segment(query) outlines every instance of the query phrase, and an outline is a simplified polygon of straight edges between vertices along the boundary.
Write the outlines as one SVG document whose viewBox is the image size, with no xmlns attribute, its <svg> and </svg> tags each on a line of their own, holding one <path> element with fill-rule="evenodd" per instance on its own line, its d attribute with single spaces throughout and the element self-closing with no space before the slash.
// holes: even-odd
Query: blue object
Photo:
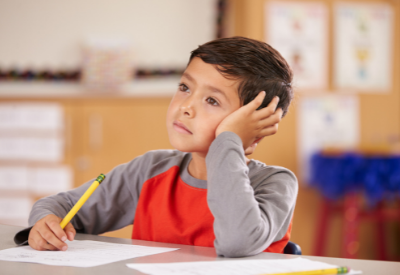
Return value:
<svg viewBox="0 0 400 275">
<path fill-rule="evenodd" d="M 315 187 L 327 198 L 334 200 L 338 199 L 348 192 L 356 191 L 359 192 L 364 192 L 370 204 L 374 204 L 384 199 L 394 197 L 395 194 L 400 194 L 400 156 L 366 156 L 354 153 L 348 153 L 334 156 L 317 153 L 311 157 L 311 171 L 310 184 Z"/>
<path fill-rule="evenodd" d="M 301 255 L 302 255 L 301 247 L 297 244 L 293 242 L 289 241 L 287 245 L 285 246 L 284 250 L 284 254 Z"/>
</svg>

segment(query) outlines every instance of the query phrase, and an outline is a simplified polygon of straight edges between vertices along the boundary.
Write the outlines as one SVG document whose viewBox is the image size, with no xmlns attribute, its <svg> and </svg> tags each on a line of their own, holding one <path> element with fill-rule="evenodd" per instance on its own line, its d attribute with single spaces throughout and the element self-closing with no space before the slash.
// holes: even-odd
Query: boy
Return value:
<svg viewBox="0 0 400 275">
<path fill-rule="evenodd" d="M 90 185 L 91 181 L 73 190 L 39 200 L 33 208 L 28 222 L 34 226 L 16 234 L 16 242 L 29 241 L 30 246 L 38 250 L 67 250 L 66 239 L 73 240 L 75 231 L 94 234 L 115 230 L 134 223 L 132 238 L 145 240 L 203 246 L 214 246 L 218 255 L 230 257 L 252 256 L 263 251 L 282 252 L 289 239 L 291 224 L 297 193 L 297 181 L 293 173 L 284 168 L 269 166 L 257 161 L 247 159 L 245 155 L 251 154 L 263 137 L 276 133 L 278 123 L 287 110 L 293 95 L 291 87 L 292 74 L 288 65 L 278 52 L 265 43 L 241 37 L 212 40 L 193 51 L 177 92 L 171 101 L 167 114 L 167 128 L 170 141 L 176 150 L 161 150 L 151 151 L 113 169 L 68 225 L 62 230 L 59 223 Z"/>
</svg>

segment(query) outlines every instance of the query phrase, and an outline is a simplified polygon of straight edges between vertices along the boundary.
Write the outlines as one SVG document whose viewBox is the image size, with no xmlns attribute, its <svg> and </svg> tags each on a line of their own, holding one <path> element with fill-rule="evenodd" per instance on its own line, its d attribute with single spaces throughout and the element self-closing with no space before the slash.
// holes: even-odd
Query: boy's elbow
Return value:
<svg viewBox="0 0 400 275">
<path fill-rule="evenodd" d="M 214 242 L 215 249 L 218 256 L 228 257 L 231 258 L 246 257 L 255 255 L 263 251 L 262 249 L 251 249 L 249 245 L 242 241 L 236 240 L 238 241 L 231 242 L 227 242 L 221 243 L 217 241 Z"/>
<path fill-rule="evenodd" d="M 229 250 L 224 250 L 216 248 L 216 252 L 218 256 L 220 256 L 230 258 L 235 258 L 246 257 L 255 255 L 256 254 L 251 254 L 243 253 L 243 251 L 239 251 Z"/>
</svg>

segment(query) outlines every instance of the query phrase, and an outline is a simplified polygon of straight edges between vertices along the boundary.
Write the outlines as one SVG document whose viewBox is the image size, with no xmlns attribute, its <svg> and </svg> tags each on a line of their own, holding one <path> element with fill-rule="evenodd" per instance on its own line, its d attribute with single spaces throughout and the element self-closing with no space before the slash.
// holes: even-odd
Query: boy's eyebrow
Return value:
<svg viewBox="0 0 400 275">
<path fill-rule="evenodd" d="M 224 92 L 218 88 L 215 87 L 211 85 L 206 85 L 207 88 L 213 92 L 218 93 L 225 97 L 226 100 L 229 101 L 229 99 L 225 93 L 226 92 Z M 190 80 L 190 81 L 195 82 L 196 82 L 195 80 L 189 73 L 185 72 L 184 71 L 183 76 L 184 76 Z"/>
</svg>

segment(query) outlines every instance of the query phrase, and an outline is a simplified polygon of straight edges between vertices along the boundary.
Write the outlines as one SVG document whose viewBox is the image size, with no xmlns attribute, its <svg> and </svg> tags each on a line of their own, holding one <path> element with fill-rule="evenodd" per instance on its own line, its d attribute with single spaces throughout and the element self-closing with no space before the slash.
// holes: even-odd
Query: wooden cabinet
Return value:
<svg viewBox="0 0 400 275">
<path fill-rule="evenodd" d="M 137 156 L 141 155 L 150 150 L 172 148 L 169 142 L 165 125 L 166 114 L 170 99 L 166 98 L 156 99 L 87 99 L 77 102 L 74 113 L 74 140 L 76 145 L 75 156 L 75 170 L 77 174 L 76 185 L 79 185 L 91 179 L 97 177 L 101 173 L 106 173 L 116 166 L 129 161 Z"/>
</svg>

